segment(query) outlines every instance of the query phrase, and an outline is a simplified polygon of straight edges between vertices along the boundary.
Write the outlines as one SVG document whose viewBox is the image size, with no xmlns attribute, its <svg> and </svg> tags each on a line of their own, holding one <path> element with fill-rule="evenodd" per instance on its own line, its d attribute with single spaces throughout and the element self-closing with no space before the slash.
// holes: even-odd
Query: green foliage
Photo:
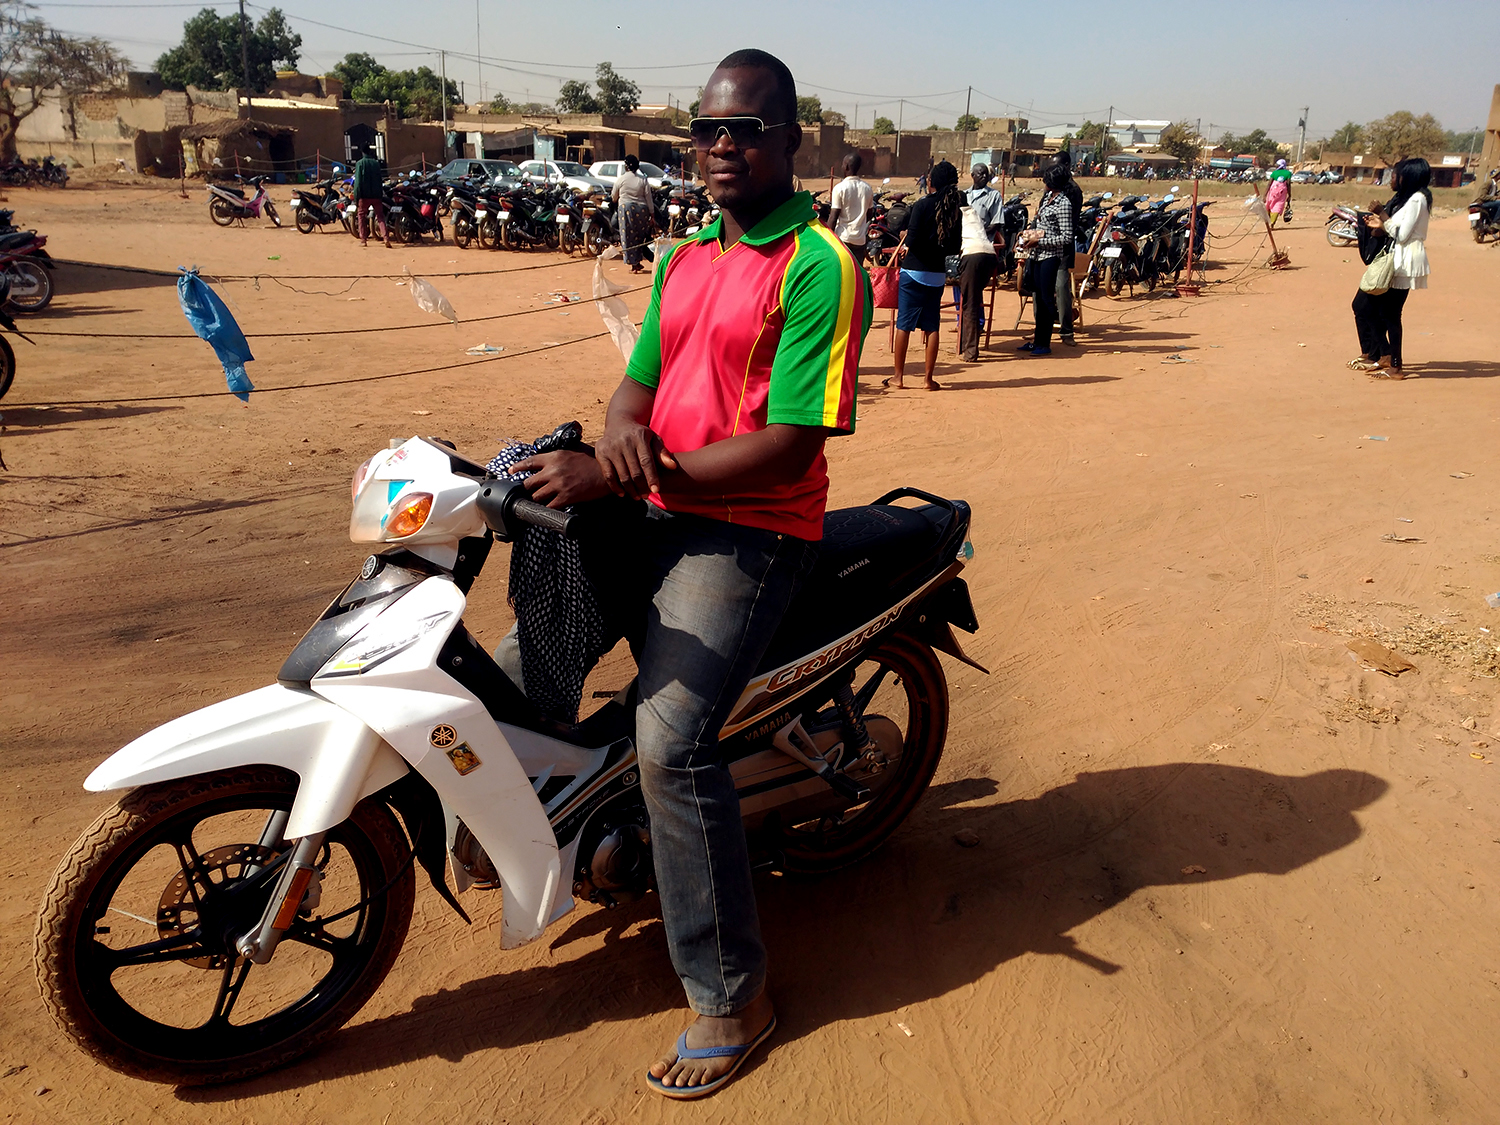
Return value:
<svg viewBox="0 0 1500 1125">
<path fill-rule="evenodd" d="M 333 74 L 344 83 L 344 97 L 357 102 L 391 102 L 402 118 L 440 119 L 442 115 L 443 95 L 441 78 L 425 65 L 414 70 L 394 71 L 385 67 L 368 53 L 350 53 L 333 68 Z M 447 85 L 447 103 L 453 105 L 458 103 L 458 86 L 451 79 Z"/>
<path fill-rule="evenodd" d="M 1381 119 L 1368 123 L 1364 130 L 1370 153 L 1390 159 L 1400 159 L 1442 150 L 1446 142 L 1446 134 L 1432 114 L 1414 115 L 1408 111 L 1398 111 Z"/>
<path fill-rule="evenodd" d="M 843 126 L 847 125 L 847 119 L 841 112 L 830 109 L 823 109 L 821 116 L 821 122 L 826 125 L 830 125 Z"/>
<path fill-rule="evenodd" d="M 895 123 L 887 117 L 881 116 L 877 116 L 874 121 L 871 131 L 872 135 L 893 135 L 896 131 Z"/>
<path fill-rule="evenodd" d="M 980 127 L 980 118 L 972 114 L 966 114 L 959 117 L 954 127 L 956 131 L 963 132 L 977 132 Z"/>
<path fill-rule="evenodd" d="M 1158 146 L 1161 151 L 1175 157 L 1185 163 L 1196 163 L 1201 156 L 1202 139 L 1184 120 L 1170 124 L 1161 131 Z"/>
<path fill-rule="evenodd" d="M 695 98 L 689 106 L 688 111 L 690 117 L 698 117 L 703 93 L 703 88 L 699 87 Z"/>
<path fill-rule="evenodd" d="M 1480 152 L 1484 146 L 1485 132 L 1481 127 L 1460 132 L 1446 131 L 1445 136 L 1444 150 L 1451 153 L 1466 152 Z"/>
<path fill-rule="evenodd" d="M 167 87 L 180 90 L 191 84 L 202 89 L 223 90 L 243 86 L 241 43 L 242 25 L 237 12 L 223 17 L 206 7 L 184 24 L 182 43 L 160 56 L 155 65 Z M 272 8 L 256 23 L 244 22 L 249 29 L 246 44 L 250 90 L 263 90 L 269 86 L 279 69 L 294 69 L 300 56 L 301 36 L 291 31 L 284 15 L 278 8 Z"/>
<path fill-rule="evenodd" d="M 1352 121 L 1348 121 L 1331 135 L 1326 141 L 1326 147 L 1335 152 L 1352 152 L 1359 153 L 1364 151 L 1364 134 L 1363 127 Z"/>
<path fill-rule="evenodd" d="M 1263 129 L 1256 129 L 1242 136 L 1226 133 L 1220 139 L 1220 145 L 1230 150 L 1233 155 L 1253 155 L 1260 165 L 1264 167 L 1272 166 L 1282 156 L 1280 148 L 1275 141 L 1270 138 Z"/>
<path fill-rule="evenodd" d="M 519 113 L 521 109 L 517 103 L 511 102 L 504 94 L 497 94 L 485 108 L 485 112 L 499 115 Z"/>
<path fill-rule="evenodd" d="M 640 90 L 637 84 L 617 74 L 609 61 L 596 66 L 596 91 L 580 80 L 568 80 L 561 85 L 556 102 L 558 111 L 563 113 L 600 114 L 619 116 L 632 114 L 639 104 Z"/>
<path fill-rule="evenodd" d="M 822 122 L 822 112 L 821 99 L 817 96 L 800 96 L 796 99 L 797 103 L 796 120 L 802 124 L 817 124 Z"/>
</svg>

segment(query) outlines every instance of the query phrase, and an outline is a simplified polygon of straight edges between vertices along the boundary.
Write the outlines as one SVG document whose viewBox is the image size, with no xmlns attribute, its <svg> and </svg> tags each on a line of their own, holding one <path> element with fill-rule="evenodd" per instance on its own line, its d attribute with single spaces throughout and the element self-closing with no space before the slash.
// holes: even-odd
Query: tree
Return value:
<svg viewBox="0 0 1500 1125">
<path fill-rule="evenodd" d="M 807 125 L 821 123 L 822 113 L 821 99 L 816 96 L 799 96 L 796 100 L 796 122 Z"/>
<path fill-rule="evenodd" d="M 487 106 L 485 111 L 492 114 L 503 115 L 514 114 L 520 112 L 520 105 L 510 101 L 504 94 L 497 94 Z"/>
<path fill-rule="evenodd" d="M 1184 120 L 1170 124 L 1162 130 L 1157 144 L 1161 151 L 1175 157 L 1183 163 L 1190 164 L 1198 162 L 1201 156 L 1202 139 Z"/>
<path fill-rule="evenodd" d="M 980 120 L 976 115 L 970 114 L 966 114 L 959 117 L 955 125 L 955 130 L 961 132 L 977 132 L 980 127 Z"/>
<path fill-rule="evenodd" d="M 830 109 L 824 109 L 821 114 L 821 123 L 833 126 L 843 126 L 847 125 L 847 119 L 841 112 Z"/>
<path fill-rule="evenodd" d="M 1478 151 L 1483 147 L 1485 136 L 1485 130 L 1481 128 L 1458 132 L 1448 131 L 1445 135 L 1444 149 L 1451 153 Z"/>
<path fill-rule="evenodd" d="M 1233 155 L 1252 155 L 1261 166 L 1270 166 L 1281 157 L 1280 146 L 1262 129 L 1257 129 L 1239 137 L 1227 132 L 1221 137 L 1220 144 L 1231 151 Z"/>
<path fill-rule="evenodd" d="M 343 82 L 346 98 L 361 102 L 390 102 L 402 118 L 413 117 L 428 120 L 441 119 L 443 95 L 441 78 L 426 66 L 404 71 L 391 71 L 367 53 L 351 53 L 333 67 L 333 74 Z M 448 105 L 458 103 L 458 86 L 450 79 L 446 90 Z"/>
<path fill-rule="evenodd" d="M 881 116 L 877 116 L 874 121 L 871 131 L 872 135 L 891 135 L 896 132 L 895 123 L 887 117 Z"/>
<path fill-rule="evenodd" d="M 596 83 L 599 93 L 600 112 L 607 115 L 623 116 L 633 114 L 640 102 L 640 89 L 637 84 L 617 74 L 608 61 L 596 65 Z"/>
<path fill-rule="evenodd" d="M 155 65 L 166 87 L 180 90 L 190 84 L 203 89 L 224 90 L 244 86 L 241 46 L 242 25 L 238 13 L 223 17 L 206 7 L 184 24 L 182 43 L 159 57 Z M 249 86 L 251 91 L 267 89 L 279 69 L 295 69 L 300 56 L 301 36 L 291 31 L 284 15 L 278 8 L 272 8 L 253 26 L 246 19 L 245 55 L 249 68 Z"/>
<path fill-rule="evenodd" d="M 701 86 L 697 91 L 697 95 L 688 107 L 688 112 L 690 117 L 695 117 L 699 115 L 702 97 L 704 92 Z"/>
<path fill-rule="evenodd" d="M 1098 160 L 1103 159 L 1109 151 L 1112 141 L 1108 133 L 1106 123 L 1096 123 L 1086 119 L 1084 123 L 1079 127 L 1076 138 L 1079 145 L 1092 146 L 1094 150 L 1093 159 Z"/>
<path fill-rule="evenodd" d="M 5 0 L 0 3 L 0 158 L 9 159 L 16 155 L 16 131 L 21 121 L 39 108 L 42 90 L 57 87 L 70 93 L 103 87 L 122 78 L 129 63 L 108 44 L 95 36 L 76 40 L 53 29 L 44 21 L 28 15 L 28 6 L 20 0 Z M 26 97 L 17 98 L 24 89 Z"/>
<path fill-rule="evenodd" d="M 567 80 L 560 86 L 556 102 L 559 111 L 563 113 L 592 114 L 600 112 L 600 104 L 587 84 L 577 80 Z"/>
<path fill-rule="evenodd" d="M 1403 159 L 1407 157 L 1441 150 L 1445 146 L 1446 135 L 1437 121 L 1431 114 L 1416 116 L 1408 111 L 1398 111 L 1383 118 L 1369 123 L 1364 129 L 1371 153 L 1389 159 Z"/>
<path fill-rule="evenodd" d="M 926 131 L 933 132 L 940 131 L 940 127 L 934 122 L 928 126 Z"/>
<path fill-rule="evenodd" d="M 1365 140 L 1363 128 L 1358 124 L 1349 120 L 1329 137 L 1326 142 L 1326 146 L 1333 151 L 1363 153 Z"/>
</svg>

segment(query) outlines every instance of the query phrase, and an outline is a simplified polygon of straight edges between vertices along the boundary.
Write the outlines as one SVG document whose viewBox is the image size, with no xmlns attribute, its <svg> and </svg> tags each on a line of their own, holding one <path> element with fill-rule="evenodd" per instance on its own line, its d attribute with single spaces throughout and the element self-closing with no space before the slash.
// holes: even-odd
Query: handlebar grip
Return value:
<svg viewBox="0 0 1500 1125">
<path fill-rule="evenodd" d="M 531 525 L 555 531 L 567 538 L 576 538 L 576 516 L 537 503 L 526 499 L 519 499 L 514 502 L 513 511 L 516 518 Z"/>
</svg>

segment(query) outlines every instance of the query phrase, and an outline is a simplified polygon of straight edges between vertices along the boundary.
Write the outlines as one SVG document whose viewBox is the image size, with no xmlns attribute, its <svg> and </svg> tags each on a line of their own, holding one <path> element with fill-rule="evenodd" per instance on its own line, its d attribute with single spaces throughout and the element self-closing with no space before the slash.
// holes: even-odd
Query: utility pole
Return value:
<svg viewBox="0 0 1500 1125">
<path fill-rule="evenodd" d="M 476 18 L 476 34 L 475 49 L 478 91 L 480 102 L 484 101 L 484 94 L 482 78 L 482 56 L 480 46 L 480 0 L 475 0 Z"/>
<path fill-rule="evenodd" d="M 1303 107 L 1302 111 L 1302 115 L 1299 121 L 1299 136 L 1297 149 L 1296 162 L 1301 163 L 1303 156 L 1306 132 L 1307 120 L 1310 111 L 1310 107 Z"/>
<path fill-rule="evenodd" d="M 966 97 L 966 103 L 965 115 L 966 120 L 970 115 L 972 96 L 972 84 L 968 88 L 968 93 Z M 961 148 L 967 150 L 967 128 L 961 132 Z M 965 127 L 969 122 L 965 120 Z"/>
<path fill-rule="evenodd" d="M 444 133 L 444 152 L 446 157 L 448 124 L 448 98 L 446 71 L 446 52 L 440 49 L 440 72 L 441 90 L 440 95 L 442 106 L 442 121 Z"/>
<path fill-rule="evenodd" d="M 244 0 L 239 0 L 240 32 L 240 40 L 242 71 L 242 81 L 245 89 L 247 100 L 251 92 L 248 64 L 248 24 L 245 9 Z"/>
<path fill-rule="evenodd" d="M 1113 113 L 1113 107 L 1111 104 L 1108 111 L 1107 122 L 1103 136 L 1101 137 L 1100 154 L 1101 162 L 1108 152 L 1108 145 L 1112 135 Z"/>
<path fill-rule="evenodd" d="M 896 138 L 895 155 L 899 160 L 900 151 L 901 137 L 904 120 L 904 98 L 899 101 L 898 114 L 898 126 Z"/>
</svg>

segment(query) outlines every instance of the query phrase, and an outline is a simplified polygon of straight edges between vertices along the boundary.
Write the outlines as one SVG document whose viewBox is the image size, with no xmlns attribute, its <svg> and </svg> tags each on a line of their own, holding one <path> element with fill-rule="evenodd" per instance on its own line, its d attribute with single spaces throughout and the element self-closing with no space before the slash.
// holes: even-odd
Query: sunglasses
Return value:
<svg viewBox="0 0 1500 1125">
<path fill-rule="evenodd" d="M 787 126 L 792 122 L 784 122 L 768 125 L 761 118 L 752 116 L 729 116 L 725 117 L 695 117 L 688 124 L 689 135 L 698 150 L 706 151 L 714 147 L 720 135 L 726 135 L 737 149 L 757 146 L 769 130 Z"/>
</svg>

